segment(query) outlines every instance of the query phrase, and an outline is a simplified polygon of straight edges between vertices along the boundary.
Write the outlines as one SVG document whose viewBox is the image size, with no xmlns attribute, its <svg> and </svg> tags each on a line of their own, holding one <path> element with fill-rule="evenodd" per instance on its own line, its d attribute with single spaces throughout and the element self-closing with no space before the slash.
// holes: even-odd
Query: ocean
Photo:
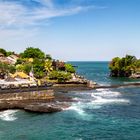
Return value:
<svg viewBox="0 0 140 140">
<path fill-rule="evenodd" d="M 100 89 L 89 91 L 73 91 L 66 93 L 66 96 L 70 96 L 77 102 L 73 102 L 70 107 L 65 110 L 61 112 L 49 114 L 45 114 L 29 113 L 22 110 L 8 110 L 0 112 L 0 140 L 140 140 L 140 87 L 122 87 L 117 89 Z M 77 73 L 81 75 L 102 85 L 108 85 L 124 83 L 136 82 L 140 82 L 140 80 L 134 80 L 126 78 L 113 78 L 109 77 L 109 71 L 108 66 L 109 62 L 70 62 L 77 67 Z"/>
</svg>

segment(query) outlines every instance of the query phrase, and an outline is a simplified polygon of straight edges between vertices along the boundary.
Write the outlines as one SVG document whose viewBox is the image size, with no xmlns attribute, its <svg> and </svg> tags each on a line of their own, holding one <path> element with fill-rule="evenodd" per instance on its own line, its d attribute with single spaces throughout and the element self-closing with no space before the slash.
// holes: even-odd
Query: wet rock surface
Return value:
<svg viewBox="0 0 140 140">
<path fill-rule="evenodd" d="M 73 100 L 69 97 L 61 96 L 62 95 L 55 97 L 54 95 L 50 94 L 45 96 L 45 94 L 43 93 L 19 93 L 17 94 L 1 94 L 0 97 L 0 110 L 13 109 L 24 109 L 26 111 L 42 113 L 50 113 L 62 111 L 64 109 L 70 106 L 70 102 Z"/>
<path fill-rule="evenodd" d="M 115 85 L 104 86 L 96 85 L 94 88 L 90 88 L 85 85 L 77 85 L 73 84 L 69 85 L 66 84 L 58 85 L 54 87 L 52 87 L 46 90 L 38 91 L 21 92 L 17 93 L 1 93 L 0 96 L 0 110 L 13 109 L 23 109 L 27 111 L 33 112 L 44 113 L 49 113 L 58 112 L 63 110 L 67 108 L 71 105 L 71 102 L 75 102 L 71 97 L 67 96 L 67 92 L 72 91 L 76 91 L 91 90 L 101 88 L 116 88 L 134 86 L 140 86 L 140 83 L 127 83 L 129 84 Z"/>
<path fill-rule="evenodd" d="M 33 112 L 37 112 L 44 113 L 42 112 L 46 113 L 50 113 L 57 112 L 61 111 L 66 108 L 70 106 L 69 105 L 65 103 L 58 103 L 60 104 L 56 103 L 46 103 L 42 104 L 34 104 L 28 105 L 24 107 L 24 110 Z"/>
</svg>

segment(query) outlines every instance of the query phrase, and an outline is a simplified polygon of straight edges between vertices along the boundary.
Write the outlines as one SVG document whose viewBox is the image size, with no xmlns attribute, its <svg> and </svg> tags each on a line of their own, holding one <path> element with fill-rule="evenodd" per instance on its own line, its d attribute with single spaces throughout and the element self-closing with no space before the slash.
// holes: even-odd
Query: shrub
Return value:
<svg viewBox="0 0 140 140">
<path fill-rule="evenodd" d="M 54 80 L 58 80 L 59 83 L 65 82 L 71 79 L 71 74 L 67 72 L 59 71 L 52 71 L 49 75 L 49 79 Z"/>
<path fill-rule="evenodd" d="M 121 58 L 117 57 L 113 58 L 109 66 L 110 70 L 111 70 L 111 74 L 110 75 L 114 77 L 128 77 L 133 73 L 137 71 L 140 67 L 139 64 L 139 60 L 137 60 L 135 56 L 126 55 L 126 57 Z"/>
<path fill-rule="evenodd" d="M 65 67 L 66 71 L 71 73 L 75 73 L 75 68 L 70 64 L 65 64 Z"/>
<path fill-rule="evenodd" d="M 43 52 L 38 48 L 28 47 L 30 48 L 27 48 L 24 52 L 20 54 L 22 58 L 32 58 L 45 59 L 45 55 L 44 52 Z"/>
<path fill-rule="evenodd" d="M 7 54 L 7 53 L 5 49 L 1 48 L 0 49 L 0 53 L 2 53 L 5 57 Z"/>
</svg>

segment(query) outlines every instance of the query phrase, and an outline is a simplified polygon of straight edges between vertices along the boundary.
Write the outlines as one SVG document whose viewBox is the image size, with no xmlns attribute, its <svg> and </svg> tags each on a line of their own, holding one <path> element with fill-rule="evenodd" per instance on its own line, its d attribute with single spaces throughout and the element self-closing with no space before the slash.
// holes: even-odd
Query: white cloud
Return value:
<svg viewBox="0 0 140 140">
<path fill-rule="evenodd" d="M 3 27 L 8 27 L 6 26 L 11 25 L 17 23 L 17 22 L 20 18 L 20 17 L 23 13 L 25 9 L 20 5 L 9 3 L 4 3 L 0 2 L 0 26 Z"/>
<path fill-rule="evenodd" d="M 41 4 L 51 8 L 55 6 L 54 5 L 52 1 L 53 0 L 33 0 L 36 2 L 41 3 Z"/>
<path fill-rule="evenodd" d="M 16 43 L 18 39 L 19 40 L 33 40 L 40 32 L 40 28 L 42 24 L 47 25 L 50 23 L 49 20 L 56 17 L 67 16 L 69 16 L 92 8 L 94 9 L 100 7 L 90 6 L 82 6 L 79 4 L 65 5 L 67 6 L 63 7 L 60 4 L 59 6 L 54 3 L 53 0 L 32 0 L 32 2 L 36 3 L 36 5 L 28 6 L 31 5 L 30 0 L 25 0 L 23 1 L 28 3 L 24 4 L 26 3 L 21 3 L 22 0 L 20 1 L 16 0 L 16 1 L 11 0 L 7 0 L 3 1 L 0 0 L 0 46 L 6 46 L 7 43 L 9 47 L 10 42 L 13 43 L 13 42 Z"/>
<path fill-rule="evenodd" d="M 43 5 L 41 6 L 32 8 L 24 5 L 20 3 L 14 2 L 8 2 L 10 1 L 4 2 L 0 2 L 0 28 L 7 28 L 11 27 L 14 28 L 27 26 L 39 24 L 41 22 L 39 21 L 48 20 L 55 17 L 65 16 L 75 14 L 82 11 L 86 9 L 89 9 L 90 7 L 74 6 L 70 8 L 56 8 L 54 2 L 53 4 L 52 0 L 34 0 L 34 1 L 38 2 Z"/>
</svg>

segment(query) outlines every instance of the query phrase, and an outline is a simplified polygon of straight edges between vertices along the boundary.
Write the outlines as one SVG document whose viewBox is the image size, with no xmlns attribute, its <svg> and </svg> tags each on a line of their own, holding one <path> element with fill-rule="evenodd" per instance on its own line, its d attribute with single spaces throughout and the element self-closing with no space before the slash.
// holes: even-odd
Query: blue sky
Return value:
<svg viewBox="0 0 140 140">
<path fill-rule="evenodd" d="M 119 56 L 121 57 L 127 54 L 136 55 L 139 59 L 140 49 L 140 7 L 140 0 L 0 0 L 0 46 L 8 50 L 12 50 L 18 52 L 22 51 L 29 46 L 38 47 L 47 53 L 51 54 L 55 58 L 67 61 L 69 60 L 94 61 L 111 60 L 112 57 Z"/>
</svg>

